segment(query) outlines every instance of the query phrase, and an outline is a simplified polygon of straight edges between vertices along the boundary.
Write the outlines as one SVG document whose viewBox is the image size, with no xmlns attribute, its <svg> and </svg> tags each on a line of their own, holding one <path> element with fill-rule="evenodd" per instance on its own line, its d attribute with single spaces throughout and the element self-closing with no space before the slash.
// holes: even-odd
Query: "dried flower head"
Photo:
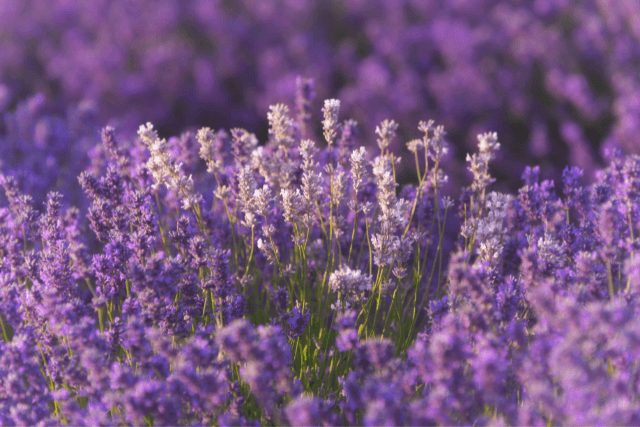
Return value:
<svg viewBox="0 0 640 427">
<path fill-rule="evenodd" d="M 338 125 L 338 115 L 340 107 L 340 101 L 336 99 L 329 99 L 324 101 L 324 107 L 322 110 L 324 115 L 323 126 L 323 130 L 325 139 L 329 145 L 333 145 L 337 131 Z"/>
<path fill-rule="evenodd" d="M 222 167 L 223 163 L 219 151 L 221 147 L 219 145 L 219 134 L 214 133 L 210 128 L 206 127 L 200 129 L 197 133 L 196 138 L 200 145 L 199 156 L 207 163 L 207 171 L 210 173 L 217 173 Z"/>
<path fill-rule="evenodd" d="M 396 136 L 398 125 L 395 121 L 386 119 L 376 127 L 375 131 L 378 136 L 377 142 L 379 147 L 382 152 L 388 147 Z"/>
<path fill-rule="evenodd" d="M 293 135 L 293 119 L 288 115 L 289 111 L 288 107 L 283 104 L 277 104 L 269 107 L 269 112 L 266 114 L 269 122 L 269 133 L 272 137 L 277 147 L 278 146 L 283 145 L 288 148 L 292 146 L 294 140 Z"/>
<path fill-rule="evenodd" d="M 366 163 L 366 150 L 363 146 L 358 149 L 354 150 L 351 154 L 350 160 L 351 164 L 351 172 L 353 183 L 353 189 L 357 192 L 361 189 L 364 182 L 367 178 Z"/>
</svg>

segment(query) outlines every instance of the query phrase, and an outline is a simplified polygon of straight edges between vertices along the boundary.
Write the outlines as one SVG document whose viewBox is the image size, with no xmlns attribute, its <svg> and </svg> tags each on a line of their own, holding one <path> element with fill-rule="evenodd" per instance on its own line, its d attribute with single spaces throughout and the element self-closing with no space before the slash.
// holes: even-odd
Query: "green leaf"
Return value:
<svg viewBox="0 0 640 427">
<path fill-rule="evenodd" d="M 360 325 L 360 326 L 358 330 L 358 335 L 359 337 L 362 333 L 365 327 L 365 325 L 364 324 Z"/>
</svg>

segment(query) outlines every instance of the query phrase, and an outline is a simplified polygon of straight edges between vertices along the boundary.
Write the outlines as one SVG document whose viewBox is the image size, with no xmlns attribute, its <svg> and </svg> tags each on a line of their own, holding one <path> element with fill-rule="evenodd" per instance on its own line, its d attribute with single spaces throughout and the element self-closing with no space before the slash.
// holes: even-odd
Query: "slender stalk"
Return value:
<svg viewBox="0 0 640 427">
<path fill-rule="evenodd" d="M 4 341 L 8 343 L 10 341 L 4 321 L 3 316 L 0 312 L 0 327 L 1 327 L 4 340 Z"/>
<path fill-rule="evenodd" d="M 356 189 L 355 196 L 355 205 L 354 220 L 351 239 L 348 257 L 347 265 L 350 266 L 350 262 L 353 245 L 353 242 L 355 238 L 356 227 L 357 223 L 358 207 L 358 192 Z"/>
<path fill-rule="evenodd" d="M 251 247 L 249 257 L 246 264 L 245 275 L 245 277 L 248 273 L 251 261 L 252 261 L 254 250 L 254 245 L 255 247 L 254 240 L 255 236 L 254 235 L 254 226 L 252 226 L 251 229 L 251 240 L 250 238 Z"/>
<path fill-rule="evenodd" d="M 366 226 L 366 234 L 368 246 L 369 254 L 369 275 L 372 275 L 373 259 L 371 245 L 369 228 L 369 224 L 368 219 L 365 220 Z"/>
</svg>

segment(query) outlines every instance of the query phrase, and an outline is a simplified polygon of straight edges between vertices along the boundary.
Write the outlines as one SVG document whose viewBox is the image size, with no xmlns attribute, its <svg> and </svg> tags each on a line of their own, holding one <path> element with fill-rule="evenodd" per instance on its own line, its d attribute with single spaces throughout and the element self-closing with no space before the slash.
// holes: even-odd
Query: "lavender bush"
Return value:
<svg viewBox="0 0 640 427">
<path fill-rule="evenodd" d="M 312 82 L 299 80 L 295 108 L 280 103 L 269 107 L 267 141 L 244 129 L 198 129 L 165 140 L 151 123 L 142 124 L 133 138 L 105 126 L 97 142 L 87 118 L 74 128 L 77 113 L 92 118 L 86 105 L 59 117 L 38 112 L 42 101 L 34 97 L 4 119 L 10 126 L 3 146 L 1 227 L 0 300 L 0 422 L 4 425 L 461 425 L 640 424 L 640 373 L 636 355 L 640 350 L 640 220 L 640 157 L 612 149 L 594 184 L 583 185 L 582 169 L 565 167 L 561 183 L 541 179 L 540 167 L 527 167 L 517 194 L 496 193 L 490 166 L 502 149 L 496 133 L 478 134 L 476 151 L 466 157 L 471 180 L 451 198 L 443 165 L 451 155 L 446 130 L 432 121 L 420 121 L 405 145 L 416 170 L 415 183 L 398 188 L 398 158 L 391 149 L 400 142 L 398 122 L 384 119 L 373 130 L 375 150 L 357 146 L 354 120 L 345 120 L 338 99 L 324 100 L 321 138 L 314 133 Z M 33 158 L 13 135 L 29 140 L 35 135 L 45 135 L 31 143 L 47 163 L 32 175 L 20 173 L 20 160 Z M 61 137 L 74 142 L 74 152 L 93 146 L 85 157 L 64 159 L 67 151 L 55 152 Z M 77 183 L 84 193 L 45 191 L 63 185 L 65 173 L 78 173 Z"/>
<path fill-rule="evenodd" d="M 640 241 L 640 158 L 637 154 L 640 38 L 637 23 L 640 10 L 635 0 L 437 1 L 392 0 L 362 1 L 124 1 L 0 1 L 0 233 L 0 425 L 640 425 Z"/>
</svg>

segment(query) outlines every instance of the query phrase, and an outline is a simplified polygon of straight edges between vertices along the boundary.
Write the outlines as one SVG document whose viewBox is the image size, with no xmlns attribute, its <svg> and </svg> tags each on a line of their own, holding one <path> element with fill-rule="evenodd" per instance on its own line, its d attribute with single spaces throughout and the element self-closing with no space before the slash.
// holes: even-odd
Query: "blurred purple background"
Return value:
<svg viewBox="0 0 640 427">
<path fill-rule="evenodd" d="M 163 136 L 176 135 L 189 126 L 244 127 L 266 140 L 268 105 L 279 102 L 293 104 L 296 76 L 315 78 L 314 122 L 318 126 L 322 99 L 337 98 L 342 101 L 341 119 L 354 118 L 359 122 L 361 142 L 375 147 L 374 126 L 387 117 L 399 123 L 400 138 L 392 149 L 410 160 L 403 143 L 418 136 L 417 121 L 431 119 L 444 126 L 454 149 L 448 170 L 463 170 L 465 153 L 475 150 L 476 133 L 497 130 L 503 151 L 492 172 L 505 187 L 517 188 L 525 164 L 540 164 L 543 177 L 558 179 L 565 164 L 583 167 L 589 180 L 594 169 L 602 165 L 604 148 L 620 147 L 625 152 L 640 152 L 636 137 L 640 128 L 640 3 L 636 0 L 534 0 L 518 1 L 470 0 L 424 1 L 420 0 L 278 1 L 250 0 L 235 1 L 175 0 L 142 1 L 0 0 L 0 110 L 6 118 L 0 126 L 2 171 L 42 163 L 46 182 L 57 176 L 78 174 L 75 166 L 86 162 L 88 150 L 98 142 L 97 131 L 109 121 L 130 134 L 143 122 L 152 121 Z M 25 101 L 39 92 L 44 96 Z"/>
</svg>

